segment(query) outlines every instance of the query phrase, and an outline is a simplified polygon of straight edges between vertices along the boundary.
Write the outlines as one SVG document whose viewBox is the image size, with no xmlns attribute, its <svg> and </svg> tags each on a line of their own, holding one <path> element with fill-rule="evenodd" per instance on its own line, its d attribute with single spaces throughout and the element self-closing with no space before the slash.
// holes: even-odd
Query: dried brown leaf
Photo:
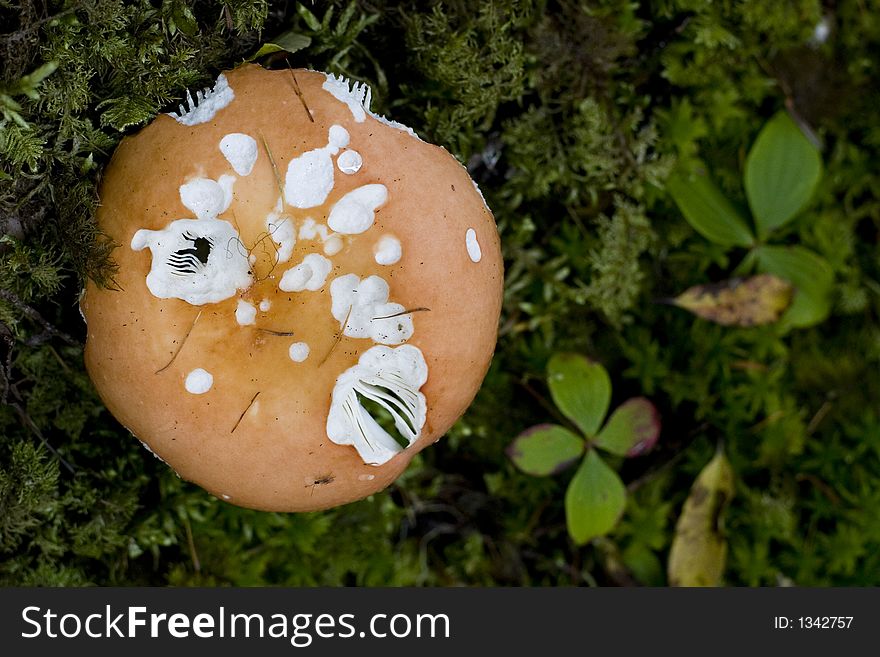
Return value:
<svg viewBox="0 0 880 657">
<path fill-rule="evenodd" d="M 768 324 L 778 320 L 791 303 L 793 295 L 793 286 L 781 278 L 767 274 L 762 274 L 743 279 L 738 278 L 716 283 L 691 287 L 673 300 L 673 304 L 689 311 L 704 319 L 723 325 L 747 327 Z"/>
</svg>

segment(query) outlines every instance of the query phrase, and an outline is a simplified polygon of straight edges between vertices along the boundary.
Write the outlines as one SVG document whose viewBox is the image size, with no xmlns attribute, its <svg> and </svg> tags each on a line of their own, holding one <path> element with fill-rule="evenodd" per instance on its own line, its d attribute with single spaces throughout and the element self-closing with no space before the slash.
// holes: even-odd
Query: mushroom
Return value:
<svg viewBox="0 0 880 657">
<path fill-rule="evenodd" d="M 98 224 L 117 244 L 118 290 L 101 289 L 89 282 L 81 303 L 89 327 L 84 360 L 100 396 L 117 419 L 182 477 L 235 504 L 264 510 L 308 511 L 361 499 L 389 485 L 417 453 L 440 438 L 469 406 L 487 370 L 495 346 L 503 279 L 500 245 L 493 217 L 465 169 L 445 150 L 421 141 L 410 129 L 369 112 L 370 89 L 334 76 L 307 70 L 268 71 L 250 64 L 222 74 L 213 89 L 201 92 L 176 114 L 162 115 L 117 148 L 102 183 Z"/>
</svg>

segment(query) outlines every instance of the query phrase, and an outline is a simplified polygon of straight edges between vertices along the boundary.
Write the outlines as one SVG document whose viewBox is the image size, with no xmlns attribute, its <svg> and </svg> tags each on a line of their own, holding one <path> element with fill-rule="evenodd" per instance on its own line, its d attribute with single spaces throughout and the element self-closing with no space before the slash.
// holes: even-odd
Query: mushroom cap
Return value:
<svg viewBox="0 0 880 657">
<path fill-rule="evenodd" d="M 464 167 L 442 148 L 423 142 L 405 128 L 364 111 L 366 89 L 315 71 L 270 71 L 248 64 L 223 75 L 212 93 L 201 95 L 180 116 L 162 115 L 117 148 L 102 183 L 98 225 L 116 244 L 117 290 L 102 289 L 89 281 L 80 304 L 88 327 L 84 362 L 100 395 L 117 419 L 182 477 L 237 505 L 265 510 L 304 511 L 326 508 L 363 498 L 391 484 L 416 453 L 442 436 L 469 406 L 488 369 L 496 338 L 504 276 L 495 221 Z M 396 410 L 415 437 L 409 446 L 376 458 L 362 456 L 374 443 L 345 444 L 355 408 L 345 400 L 364 401 L 363 389 Z M 402 377 L 410 383 L 397 388 L 374 377 Z M 383 302 L 383 280 L 389 297 Z"/>
</svg>

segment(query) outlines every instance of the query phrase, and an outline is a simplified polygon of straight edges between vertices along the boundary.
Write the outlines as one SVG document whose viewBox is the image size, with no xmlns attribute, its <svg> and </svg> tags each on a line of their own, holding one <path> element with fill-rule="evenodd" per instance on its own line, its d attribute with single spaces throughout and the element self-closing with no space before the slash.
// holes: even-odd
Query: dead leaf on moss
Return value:
<svg viewBox="0 0 880 657">
<path fill-rule="evenodd" d="M 671 300 L 672 304 L 687 310 L 702 318 L 722 325 L 747 327 L 767 324 L 777 321 L 790 304 L 793 296 L 793 286 L 781 278 L 767 274 L 762 274 L 743 279 L 738 278 L 716 283 L 691 287 L 679 296 Z"/>
<path fill-rule="evenodd" d="M 732 469 L 723 452 L 719 450 L 711 461 L 703 468 L 694 484 L 684 505 L 677 524 L 668 562 L 668 579 L 671 586 L 716 586 L 720 583 L 726 564 L 727 544 L 722 531 L 723 513 L 734 492 Z"/>
</svg>

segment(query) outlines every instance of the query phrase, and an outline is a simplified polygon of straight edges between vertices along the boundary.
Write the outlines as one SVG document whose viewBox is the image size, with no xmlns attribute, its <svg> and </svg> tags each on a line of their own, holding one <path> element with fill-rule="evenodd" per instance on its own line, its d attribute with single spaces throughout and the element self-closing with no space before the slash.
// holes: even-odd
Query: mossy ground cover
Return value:
<svg viewBox="0 0 880 657">
<path fill-rule="evenodd" d="M 728 550 L 722 582 L 733 585 L 880 585 L 880 2 L 869 0 L 767 2 L 756 0 L 559 0 L 286 2 L 174 0 L 0 1 L 0 395 L 0 584 L 407 585 L 663 584 L 677 520 L 696 476 L 722 445 L 732 471 L 735 494 L 717 519 Z M 97 186 L 116 143 L 185 96 L 288 31 L 300 50 L 263 57 L 265 65 L 309 66 L 371 83 L 375 108 L 448 149 L 469 167 L 496 215 L 505 254 L 506 290 L 496 358 L 474 405 L 443 441 L 421 454 L 400 481 L 370 499 L 327 512 L 295 515 L 253 512 L 229 506 L 180 479 L 140 447 L 101 405 L 82 367 L 83 326 L 76 302 L 85 277 L 113 286 L 113 247 L 95 229 Z M 688 224 L 665 185 L 679 163 L 700 159 L 733 205 L 747 207 L 742 178 L 747 151 L 766 122 L 784 109 L 819 148 L 825 171 L 809 207 L 773 237 L 775 245 L 803 245 L 830 263 L 834 276 L 830 316 L 810 328 L 720 326 L 658 301 L 733 276 L 744 254 L 709 242 Z M 520 473 L 504 450 L 529 425 L 560 421 L 546 385 L 546 363 L 557 352 L 580 353 L 604 365 L 613 383 L 612 408 L 634 396 L 650 398 L 663 419 L 655 449 L 633 459 L 608 459 L 627 487 L 624 516 L 607 535 L 580 547 L 568 536 L 563 498 L 572 473 L 542 478 Z"/>
</svg>

